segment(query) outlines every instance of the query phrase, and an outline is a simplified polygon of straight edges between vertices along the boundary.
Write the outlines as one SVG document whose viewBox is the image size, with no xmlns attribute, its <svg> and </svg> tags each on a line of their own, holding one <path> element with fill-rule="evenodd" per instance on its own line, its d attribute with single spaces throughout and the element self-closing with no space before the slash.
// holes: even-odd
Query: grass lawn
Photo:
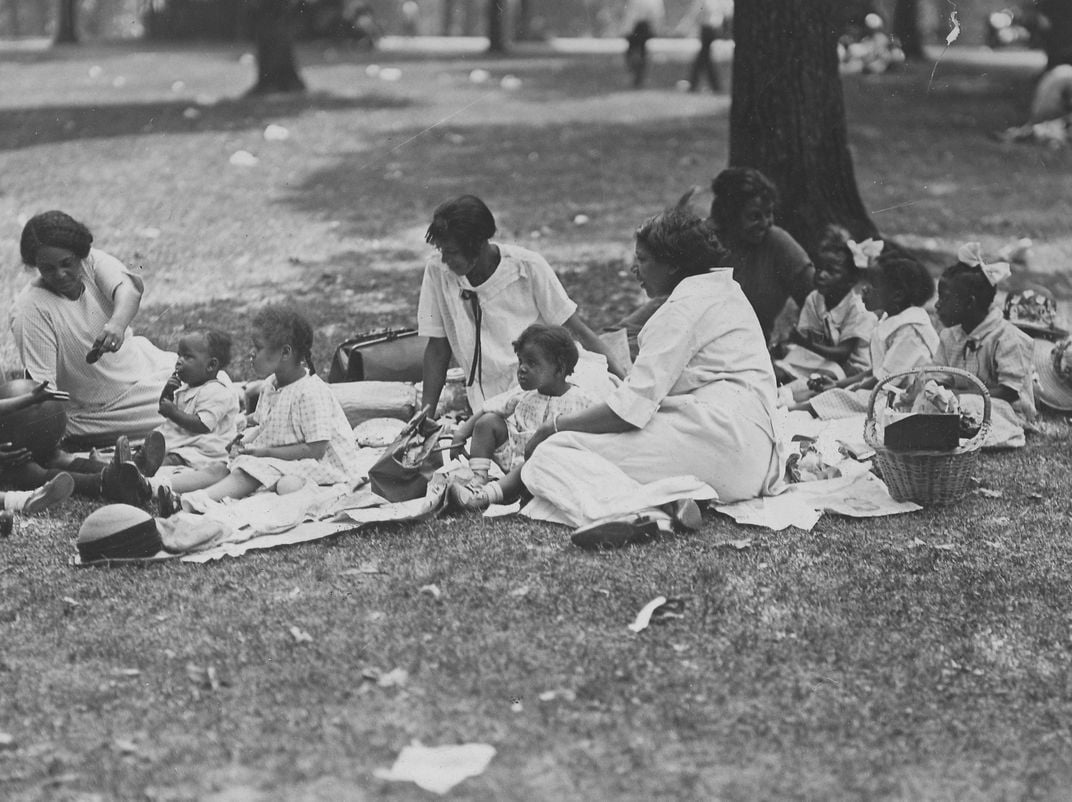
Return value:
<svg viewBox="0 0 1072 802">
<path fill-rule="evenodd" d="M 456 799 L 1065 799 L 1072 784 L 1072 736 L 1069 425 L 1051 416 L 1023 451 L 982 456 L 977 477 L 990 490 L 951 508 L 871 521 L 824 517 L 811 533 L 746 530 L 711 515 L 701 532 L 642 548 L 595 556 L 571 548 L 561 527 L 456 516 L 412 526 L 386 526 L 217 564 L 74 570 L 66 563 L 86 502 L 26 520 L 0 546 L 0 734 L 0 798 L 22 800 L 306 800 L 427 799 L 427 792 L 372 777 L 407 744 L 490 743 L 498 752 L 487 771 L 454 789 Z M 626 269 L 633 227 L 694 184 L 706 185 L 726 161 L 728 100 L 723 96 L 627 90 L 618 55 L 532 53 L 503 61 L 471 56 L 303 52 L 307 98 L 249 101 L 236 99 L 253 79 L 237 48 L 141 50 L 124 46 L 0 55 L 0 235 L 8 267 L 0 278 L 5 303 L 26 279 L 16 260 L 20 216 L 59 206 L 91 225 L 100 246 L 144 270 L 149 288 L 137 328 L 164 346 L 185 326 L 210 321 L 245 342 L 250 311 L 268 300 L 294 300 L 309 309 L 318 325 L 317 359 L 324 364 L 334 342 L 355 329 L 413 322 L 428 214 L 441 199 L 467 190 L 485 196 L 500 219 L 501 238 L 531 245 L 547 255 L 592 323 L 602 326 L 638 300 Z M 979 239 L 991 250 L 1022 235 L 1036 239 L 1034 274 L 1068 300 L 1072 244 L 1072 154 L 995 142 L 988 132 L 1023 120 L 1032 74 L 1031 66 L 947 57 L 931 78 L 930 64 L 881 78 L 848 77 L 845 88 L 860 188 L 879 226 L 942 263 L 962 240 Z M 641 606 L 658 594 L 686 599 L 685 616 L 634 635 L 626 627 Z M 652 86 L 672 86 L 685 70 L 682 53 L 655 64 Z M 289 129 L 285 142 L 263 139 L 270 122 Z M 259 158 L 252 168 L 228 164 L 239 149 Z M 9 337 L 0 349 L 3 367 L 18 367 Z M 394 686 L 373 678 L 397 668 L 407 672 Z M 369 68 L 372 61 L 401 73 L 389 82 Z M 522 80 L 515 91 L 499 87 L 508 73 Z"/>
</svg>

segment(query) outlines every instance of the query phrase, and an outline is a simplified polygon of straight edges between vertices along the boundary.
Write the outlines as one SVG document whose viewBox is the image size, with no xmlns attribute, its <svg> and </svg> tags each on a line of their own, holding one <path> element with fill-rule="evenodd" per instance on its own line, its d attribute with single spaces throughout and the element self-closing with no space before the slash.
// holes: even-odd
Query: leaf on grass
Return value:
<svg viewBox="0 0 1072 802">
<path fill-rule="evenodd" d="M 715 544 L 718 547 L 730 547 L 739 550 L 744 550 L 750 548 L 753 544 L 753 540 L 750 538 L 746 538 L 740 539 L 719 542 Z"/>
<path fill-rule="evenodd" d="M 381 670 L 375 667 L 367 667 L 363 669 L 362 668 L 361 677 L 363 681 L 378 682 L 382 674 Z"/>
<path fill-rule="evenodd" d="M 419 588 L 419 593 L 431 596 L 433 599 L 438 600 L 441 596 L 441 592 L 436 584 L 427 584 Z"/>
<path fill-rule="evenodd" d="M 1040 500 L 1044 498 L 1043 494 L 1038 492 L 1032 492 L 1027 494 L 1027 498 L 1034 500 Z"/>
<path fill-rule="evenodd" d="M 936 550 L 947 551 L 952 551 L 956 548 L 955 544 L 949 543 L 943 544 L 936 544 L 932 547 Z"/>
<path fill-rule="evenodd" d="M 81 606 L 81 603 L 73 598 L 68 596 L 66 596 L 61 598 L 61 601 L 65 604 L 72 607 L 77 607 Z"/>
<path fill-rule="evenodd" d="M 380 621 L 387 617 L 385 613 L 381 611 L 370 611 L 366 616 L 366 620 L 371 623 L 375 623 Z"/>
<path fill-rule="evenodd" d="M 1003 492 L 999 490 L 981 487 L 974 491 L 984 497 L 997 499 L 1003 497 Z"/>
<path fill-rule="evenodd" d="M 313 642 L 313 637 L 306 631 L 296 626 L 289 627 L 289 631 L 296 643 L 306 643 Z"/>
<path fill-rule="evenodd" d="M 196 686 L 213 691 L 217 691 L 221 686 L 229 684 L 220 678 L 215 667 L 211 665 L 204 667 L 191 663 L 187 663 L 185 669 L 187 676 Z"/>
<path fill-rule="evenodd" d="M 11 750 L 17 749 L 17 742 L 13 735 L 5 732 L 0 732 L 0 751 Z"/>
<path fill-rule="evenodd" d="M 380 574 L 385 572 L 380 570 L 379 565 L 377 561 L 367 561 L 354 568 L 347 569 L 340 572 L 339 576 L 352 576 L 363 575 Z"/>
<path fill-rule="evenodd" d="M 118 751 L 124 754 L 136 754 L 139 750 L 138 746 L 130 739 L 116 739 L 113 744 Z"/>
<path fill-rule="evenodd" d="M 397 668 L 381 675 L 377 681 L 377 685 L 382 688 L 398 687 L 402 687 L 406 685 L 408 681 L 408 673 L 405 669 Z"/>
<path fill-rule="evenodd" d="M 652 615 L 656 609 L 666 603 L 667 599 L 663 596 L 658 596 L 646 604 L 638 613 L 634 621 L 627 627 L 635 633 L 639 633 L 648 627 L 650 623 Z"/>
<path fill-rule="evenodd" d="M 930 545 L 926 542 L 916 536 L 909 544 L 912 547 L 924 547 Z"/>
<path fill-rule="evenodd" d="M 530 587 L 528 585 L 524 585 L 517 588 L 511 590 L 508 595 L 511 597 L 517 598 L 526 596 L 530 591 Z"/>
<path fill-rule="evenodd" d="M 141 675 L 141 670 L 134 668 L 118 668 L 113 673 L 114 675 L 124 677 L 137 677 Z"/>
<path fill-rule="evenodd" d="M 539 694 L 538 699 L 543 702 L 549 702 L 558 699 L 571 702 L 576 700 L 576 695 L 574 691 L 569 689 L 555 689 L 543 692 Z"/>
<path fill-rule="evenodd" d="M 995 549 L 1000 550 L 1004 550 L 1005 548 L 1004 544 L 996 541 L 990 540 L 984 540 L 983 543 L 988 546 Z"/>
</svg>

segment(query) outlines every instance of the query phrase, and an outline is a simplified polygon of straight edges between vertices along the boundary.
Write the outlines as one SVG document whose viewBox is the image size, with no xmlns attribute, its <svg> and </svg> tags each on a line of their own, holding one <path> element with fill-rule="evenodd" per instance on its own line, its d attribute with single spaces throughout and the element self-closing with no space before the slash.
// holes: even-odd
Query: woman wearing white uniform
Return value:
<svg viewBox="0 0 1072 802">
<path fill-rule="evenodd" d="M 582 527 L 573 537 L 580 546 L 602 547 L 640 541 L 669 526 L 669 516 L 651 507 L 676 502 L 668 508 L 680 523 L 695 529 L 700 523 L 697 507 L 688 498 L 714 498 L 730 502 L 776 493 L 784 467 L 784 457 L 773 421 L 777 393 L 771 363 L 756 315 L 729 268 L 718 268 L 726 255 L 709 221 L 702 220 L 685 209 L 674 208 L 646 221 L 636 232 L 634 273 L 649 296 L 670 296 L 639 333 L 639 354 L 627 378 L 605 401 L 584 411 L 560 416 L 537 431 L 530 443 L 530 458 L 520 474 L 540 516 Z"/>
<path fill-rule="evenodd" d="M 176 354 L 159 349 L 143 337 L 135 337 L 129 327 L 139 309 L 144 283 L 113 256 L 91 247 L 94 238 L 85 226 L 61 211 L 49 211 L 34 216 L 24 226 L 19 247 L 24 264 L 38 270 L 39 277 L 23 290 L 14 303 L 12 330 L 24 369 L 36 381 L 47 381 L 72 396 L 68 411 L 67 434 L 95 443 L 110 444 L 118 435 L 145 433 L 164 423 L 158 411 L 159 394 L 175 366 Z"/>
</svg>

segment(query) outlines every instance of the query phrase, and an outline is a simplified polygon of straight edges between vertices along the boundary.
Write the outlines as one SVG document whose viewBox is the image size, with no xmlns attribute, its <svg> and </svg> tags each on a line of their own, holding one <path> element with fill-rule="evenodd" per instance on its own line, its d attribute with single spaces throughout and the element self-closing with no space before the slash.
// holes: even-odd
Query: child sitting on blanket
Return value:
<svg viewBox="0 0 1072 802">
<path fill-rule="evenodd" d="M 1036 414 L 1033 386 L 1033 344 L 1030 337 L 1003 317 L 1002 312 L 994 306 L 997 284 L 1010 273 L 1007 263 L 986 264 L 982 259 L 978 243 L 968 243 L 959 250 L 957 263 L 947 268 L 940 278 L 936 312 L 944 328 L 940 334 L 940 343 L 934 358 L 934 364 L 960 368 L 974 374 L 987 387 L 993 402 L 994 435 L 1000 433 L 997 423 L 1002 420 L 1022 430 L 1022 425 L 1033 420 Z M 991 437 L 985 445 L 1023 445 L 1022 441 L 997 443 Z"/>
<path fill-rule="evenodd" d="M 867 309 L 855 288 L 873 258 L 882 251 L 883 242 L 873 240 L 857 243 L 851 239 L 848 231 L 840 226 L 832 225 L 827 227 L 820 242 L 814 279 L 815 288 L 805 299 L 796 327 L 791 330 L 785 356 L 774 364 L 788 378 L 800 381 L 800 389 L 805 389 L 805 381 L 812 372 L 828 372 L 836 379 L 855 375 L 870 368 L 869 340 L 877 321 L 875 314 Z"/>
<path fill-rule="evenodd" d="M 512 345 L 519 361 L 517 375 L 519 388 L 505 392 L 486 401 L 483 408 L 454 433 L 454 446 L 460 446 L 472 435 L 470 467 L 475 477 L 465 485 L 453 484 L 450 495 L 460 506 L 470 509 L 484 509 L 492 503 L 514 498 L 521 492 L 520 472 L 529 438 L 536 429 L 562 415 L 583 410 L 595 403 L 595 399 L 583 390 L 569 383 L 567 379 L 577 365 L 579 352 L 570 332 L 563 327 L 534 324 L 526 328 Z M 492 458 L 507 475 L 501 482 L 489 483 L 488 479 Z"/>
<path fill-rule="evenodd" d="M 353 483 L 360 472 L 358 450 L 346 415 L 331 389 L 315 373 L 312 361 L 313 330 L 308 321 L 291 309 L 268 305 L 253 320 L 254 335 L 250 358 L 254 373 L 266 377 L 255 412 L 249 418 L 249 425 L 235 440 L 221 478 L 219 470 L 202 469 L 173 477 L 172 486 L 156 480 L 161 517 L 166 517 L 179 506 L 201 513 L 213 502 L 226 498 L 245 498 L 263 487 L 283 494 L 301 489 L 308 481 L 317 484 Z M 195 490 L 180 497 L 172 490 Z"/>
<path fill-rule="evenodd" d="M 159 401 L 159 412 L 167 421 L 157 429 L 164 437 L 167 446 L 163 466 L 203 467 L 207 464 L 226 462 L 227 448 L 236 436 L 239 411 L 239 399 L 225 370 L 231 360 L 232 340 L 228 334 L 214 329 L 205 329 L 185 334 L 178 342 L 176 371 L 165 385 Z"/>
<path fill-rule="evenodd" d="M 899 255 L 879 258 L 867 273 L 862 290 L 863 301 L 866 307 L 880 316 L 871 336 L 869 348 L 872 368 L 867 371 L 839 382 L 813 396 L 809 401 L 797 405 L 794 409 L 806 409 L 824 420 L 866 414 L 871 389 L 881 380 L 889 376 L 931 363 L 938 346 L 938 337 L 924 305 L 934 293 L 934 282 L 927 270 L 915 260 Z"/>
</svg>

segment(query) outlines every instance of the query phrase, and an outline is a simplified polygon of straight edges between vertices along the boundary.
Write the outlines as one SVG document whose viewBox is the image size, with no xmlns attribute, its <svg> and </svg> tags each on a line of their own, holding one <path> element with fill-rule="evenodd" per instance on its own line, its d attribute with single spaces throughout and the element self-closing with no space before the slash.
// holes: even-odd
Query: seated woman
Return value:
<svg viewBox="0 0 1072 802">
<path fill-rule="evenodd" d="M 671 525 L 671 515 L 650 507 L 671 502 L 677 522 L 692 529 L 700 525 L 699 511 L 689 498 L 716 496 L 726 503 L 772 493 L 778 485 L 784 469 L 784 453 L 774 429 L 775 387 L 773 369 L 757 319 L 728 267 L 719 269 L 726 256 L 710 223 L 684 209 L 676 207 L 646 221 L 636 232 L 634 272 L 649 297 L 667 296 L 667 300 L 640 331 L 638 357 L 625 381 L 604 400 L 583 411 L 559 415 L 533 432 L 528 448 L 531 456 L 521 469 L 520 482 L 546 517 L 583 527 L 573 537 L 583 547 L 602 547 L 642 541 Z M 503 489 L 502 498 L 521 493 L 520 487 Z"/>
<path fill-rule="evenodd" d="M 430 259 L 425 268 L 418 309 L 418 333 L 428 338 L 423 365 L 423 405 L 436 409 L 453 355 L 466 374 L 468 401 L 474 413 L 482 410 L 484 400 L 516 387 L 516 360 L 512 344 L 518 333 L 533 323 L 566 327 L 584 349 L 605 355 L 609 371 L 620 377 L 625 370 L 609 355 L 599 339 L 586 324 L 547 262 L 539 255 L 522 247 L 491 242 L 496 230 L 495 218 L 482 200 L 469 194 L 444 202 L 435 211 L 425 239 L 439 251 L 440 259 Z"/>
<path fill-rule="evenodd" d="M 112 444 L 118 435 L 146 433 L 164 422 L 157 409 L 160 392 L 174 368 L 176 355 L 159 349 L 143 337 L 134 337 L 129 327 L 140 308 L 144 282 L 111 255 L 91 247 L 93 238 L 87 227 L 60 211 L 49 211 L 34 216 L 25 224 L 19 245 L 24 265 L 38 269 L 38 277 L 19 294 L 14 305 L 12 330 L 25 372 L 36 381 L 48 382 L 69 395 L 67 435 L 87 444 Z"/>
</svg>

